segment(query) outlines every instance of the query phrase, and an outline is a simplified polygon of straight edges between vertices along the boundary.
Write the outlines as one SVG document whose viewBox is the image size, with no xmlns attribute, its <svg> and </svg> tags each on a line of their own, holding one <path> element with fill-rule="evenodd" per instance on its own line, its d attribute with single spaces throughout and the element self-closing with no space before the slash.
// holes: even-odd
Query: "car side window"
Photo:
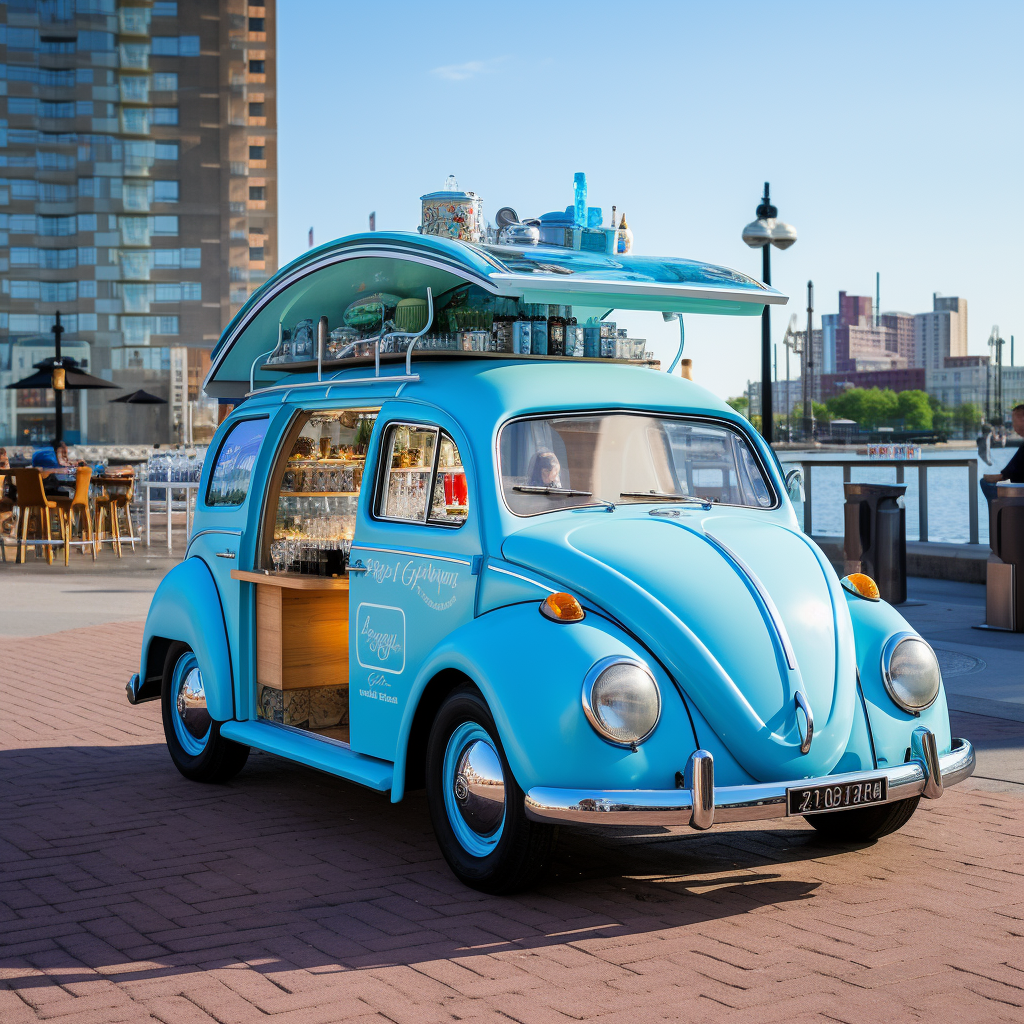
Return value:
<svg viewBox="0 0 1024 1024">
<path fill-rule="evenodd" d="M 242 505 L 247 495 L 253 466 L 269 424 L 269 418 L 240 420 L 228 433 L 221 445 L 210 477 L 206 497 L 206 505 L 211 506 L 229 507 Z"/>
<path fill-rule="evenodd" d="M 468 517 L 468 488 L 465 473 L 457 447 L 451 437 L 439 428 L 427 425 L 396 423 L 390 425 L 384 435 L 381 461 L 381 480 L 376 513 L 378 518 L 435 525 L 460 526 Z"/>
</svg>

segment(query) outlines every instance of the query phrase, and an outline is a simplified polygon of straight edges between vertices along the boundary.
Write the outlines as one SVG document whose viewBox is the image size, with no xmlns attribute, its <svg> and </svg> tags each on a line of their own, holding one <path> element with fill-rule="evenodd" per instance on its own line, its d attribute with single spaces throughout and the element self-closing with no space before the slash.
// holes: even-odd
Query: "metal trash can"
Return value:
<svg viewBox="0 0 1024 1024">
<path fill-rule="evenodd" d="M 903 603 L 907 600 L 906 565 L 906 516 L 903 498 L 907 485 L 889 485 L 866 483 L 844 483 L 845 505 L 844 569 L 846 573 L 862 572 L 873 578 L 878 586 L 881 598 L 893 604 Z"/>
<path fill-rule="evenodd" d="M 996 496 L 989 501 L 989 529 L 991 553 L 987 566 L 986 595 L 986 625 L 990 628 L 1024 633 L 1024 485 L 1001 484 L 996 487 Z"/>
</svg>

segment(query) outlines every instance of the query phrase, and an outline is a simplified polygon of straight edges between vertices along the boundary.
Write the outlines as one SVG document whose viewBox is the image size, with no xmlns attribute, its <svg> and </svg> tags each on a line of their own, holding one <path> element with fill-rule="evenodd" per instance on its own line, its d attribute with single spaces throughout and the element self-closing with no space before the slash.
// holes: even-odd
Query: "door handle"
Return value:
<svg viewBox="0 0 1024 1024">
<path fill-rule="evenodd" d="M 354 562 L 348 564 L 348 573 L 366 573 L 368 570 L 361 560 Z"/>
<path fill-rule="evenodd" d="M 216 556 L 222 558 L 233 559 L 237 558 L 235 552 L 228 550 L 220 552 L 216 552 Z"/>
</svg>

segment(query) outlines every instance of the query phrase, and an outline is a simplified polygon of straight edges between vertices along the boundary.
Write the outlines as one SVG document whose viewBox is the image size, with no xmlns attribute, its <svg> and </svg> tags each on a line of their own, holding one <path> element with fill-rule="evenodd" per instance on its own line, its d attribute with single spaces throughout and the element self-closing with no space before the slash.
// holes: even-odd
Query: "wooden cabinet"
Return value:
<svg viewBox="0 0 1024 1024">
<path fill-rule="evenodd" d="M 256 644 L 257 714 L 266 720 L 309 730 L 337 739 L 348 740 L 349 587 L 347 578 L 322 578 L 292 574 L 231 571 L 234 578 L 256 584 Z"/>
</svg>

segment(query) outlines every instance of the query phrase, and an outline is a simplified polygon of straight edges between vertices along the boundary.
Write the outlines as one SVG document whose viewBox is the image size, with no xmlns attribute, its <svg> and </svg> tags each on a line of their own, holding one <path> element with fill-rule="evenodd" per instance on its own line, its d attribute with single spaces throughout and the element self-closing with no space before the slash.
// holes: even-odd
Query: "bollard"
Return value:
<svg viewBox="0 0 1024 1024">
<path fill-rule="evenodd" d="M 986 596 L 986 624 L 989 628 L 1024 633 L 1024 485 L 1001 484 L 996 487 L 996 496 L 989 501 L 991 555 L 987 565 Z"/>
</svg>

